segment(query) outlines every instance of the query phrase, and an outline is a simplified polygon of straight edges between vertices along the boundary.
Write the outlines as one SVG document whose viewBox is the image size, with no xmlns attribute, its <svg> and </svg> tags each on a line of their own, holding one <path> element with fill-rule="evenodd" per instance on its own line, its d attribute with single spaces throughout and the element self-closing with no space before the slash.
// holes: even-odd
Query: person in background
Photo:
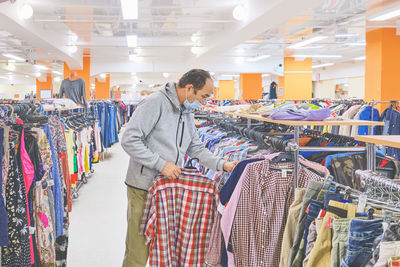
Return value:
<svg viewBox="0 0 400 267">
<path fill-rule="evenodd" d="M 216 157 L 209 151 L 205 147 L 199 138 L 195 127 L 193 110 L 201 107 L 207 98 L 211 96 L 214 86 L 212 78 L 207 71 L 199 69 L 193 69 L 183 75 L 178 83 L 168 83 L 159 91 L 149 96 L 140 102 L 127 126 L 122 139 L 122 147 L 130 157 L 130 161 L 126 178 L 128 205 L 127 215 L 128 225 L 126 240 L 126 246 L 123 267 L 140 267 L 145 266 L 148 256 L 148 249 L 143 235 L 139 234 L 139 228 L 148 190 L 154 178 L 160 173 L 171 180 L 179 177 L 186 153 L 191 159 L 198 159 L 201 164 L 213 170 L 231 172 L 238 162 L 228 162 L 221 158 Z"/>
<path fill-rule="evenodd" d="M 76 103 L 84 107 L 87 107 L 86 97 L 85 82 L 82 78 L 79 78 L 77 72 L 73 71 L 70 74 L 69 78 L 64 79 L 62 82 L 60 87 L 59 98 L 63 98 L 63 97 L 65 93 L 66 98 L 70 99 Z"/>
</svg>

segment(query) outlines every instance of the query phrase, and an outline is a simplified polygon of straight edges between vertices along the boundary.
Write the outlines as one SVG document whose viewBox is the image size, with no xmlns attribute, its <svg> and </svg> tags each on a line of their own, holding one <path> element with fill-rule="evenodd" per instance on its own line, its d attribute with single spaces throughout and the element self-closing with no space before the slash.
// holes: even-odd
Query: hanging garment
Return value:
<svg viewBox="0 0 400 267">
<path fill-rule="evenodd" d="M 26 209 L 26 196 L 23 175 L 18 165 L 16 154 L 17 146 L 19 143 L 19 132 L 10 129 L 10 152 L 8 176 L 6 187 L 6 207 L 9 220 L 8 221 L 8 233 L 10 240 L 10 245 L 1 247 L 2 253 L 2 266 L 19 267 L 24 267 L 31 266 L 31 260 L 29 240 L 29 230 Z"/>
<path fill-rule="evenodd" d="M 2 186 L 3 181 L 2 174 L 2 169 L 0 169 L 0 221 L 0 246 L 8 246 L 10 242 L 8 234 L 8 215 L 6 210 L 5 203 L 2 190 L 3 190 L 3 184 Z M 0 127 L 0 162 L 2 162 L 3 156 L 3 145 L 4 129 Z"/>
<path fill-rule="evenodd" d="M 196 170 L 182 169 L 182 172 L 178 179 L 168 179 L 162 176 L 156 177 L 151 186 L 148 194 L 145 208 L 142 219 L 141 230 L 146 237 L 146 243 L 150 245 L 149 250 L 149 266 L 204 266 L 204 259 L 210 236 L 216 209 L 217 199 L 216 184 L 202 175 Z"/>
</svg>

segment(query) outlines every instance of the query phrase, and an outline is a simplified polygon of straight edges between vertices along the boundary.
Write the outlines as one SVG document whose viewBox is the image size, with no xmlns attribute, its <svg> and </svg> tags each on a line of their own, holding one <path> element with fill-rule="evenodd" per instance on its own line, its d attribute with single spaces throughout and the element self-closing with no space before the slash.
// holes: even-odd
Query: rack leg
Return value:
<svg viewBox="0 0 400 267">
<path fill-rule="evenodd" d="M 299 167 L 299 151 L 297 148 L 294 152 L 294 188 L 297 188 L 298 185 L 297 184 L 298 175 Z M 294 138 L 295 142 L 299 147 L 299 136 L 300 126 L 294 126 Z"/>
<path fill-rule="evenodd" d="M 251 119 L 248 118 L 247 121 L 247 128 L 249 128 L 250 130 L 251 126 Z"/>
</svg>

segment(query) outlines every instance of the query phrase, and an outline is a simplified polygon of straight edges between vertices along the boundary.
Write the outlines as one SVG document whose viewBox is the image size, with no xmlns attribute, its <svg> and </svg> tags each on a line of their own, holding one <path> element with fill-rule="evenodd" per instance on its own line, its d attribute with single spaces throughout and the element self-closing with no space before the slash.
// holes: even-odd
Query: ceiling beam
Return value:
<svg viewBox="0 0 400 267">
<path fill-rule="evenodd" d="M 248 0 L 249 14 L 248 22 L 238 22 L 232 25 L 232 27 L 228 28 L 224 31 L 208 39 L 207 44 L 211 44 L 210 46 L 206 47 L 204 53 L 198 57 L 188 62 L 189 67 L 194 67 L 200 63 L 210 61 L 217 55 L 221 54 L 246 41 L 270 29 L 273 29 L 285 24 L 287 20 L 307 10 L 307 9 L 316 7 L 322 1 L 318 0 L 275 0 L 271 1 L 259 0 Z"/>
<path fill-rule="evenodd" d="M 68 33 L 66 28 L 66 32 L 53 32 L 45 31 L 41 24 L 33 23 L 32 20 L 23 20 L 18 15 L 18 8 L 17 3 L 11 4 L 10 2 L 0 3 L 0 24 L 3 29 L 7 29 L 8 32 L 33 46 L 38 49 L 53 53 L 59 56 L 57 59 L 67 62 L 70 67 L 78 69 L 82 68 L 82 58 L 79 58 L 78 52 L 75 56 L 68 53 L 68 47 L 66 46 Z"/>
</svg>

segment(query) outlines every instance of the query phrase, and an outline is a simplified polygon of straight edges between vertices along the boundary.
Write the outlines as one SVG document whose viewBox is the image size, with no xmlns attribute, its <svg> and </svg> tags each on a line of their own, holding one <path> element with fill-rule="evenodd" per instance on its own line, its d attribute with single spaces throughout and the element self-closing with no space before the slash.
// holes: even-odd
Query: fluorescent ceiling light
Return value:
<svg viewBox="0 0 400 267">
<path fill-rule="evenodd" d="M 366 46 L 366 43 L 360 43 L 354 42 L 352 43 L 345 43 L 345 45 L 354 46 Z"/>
<path fill-rule="evenodd" d="M 163 73 L 163 77 L 166 78 L 167 78 L 171 75 L 168 73 Z"/>
<path fill-rule="evenodd" d="M 237 6 L 236 6 L 233 11 L 232 13 L 234 18 L 239 21 L 243 21 L 247 19 L 248 15 L 248 9 L 245 5 L 241 4 Z"/>
<path fill-rule="evenodd" d="M 128 47 L 136 47 L 137 45 L 138 36 L 136 35 L 128 35 L 126 36 L 127 42 Z"/>
<path fill-rule="evenodd" d="M 378 15 L 374 16 L 367 20 L 374 21 L 383 21 L 387 20 L 400 16 L 400 8 L 393 10 L 382 13 Z"/>
<path fill-rule="evenodd" d="M 30 19 L 33 15 L 33 9 L 31 5 L 27 4 L 23 4 L 20 8 L 19 10 L 19 14 L 21 18 L 25 20 Z"/>
<path fill-rule="evenodd" d="M 320 35 L 322 36 L 317 36 L 301 41 L 291 45 L 286 48 L 293 49 L 295 49 L 296 48 L 305 46 L 309 44 L 317 42 L 322 40 L 328 38 L 328 36 L 326 36 Z"/>
<path fill-rule="evenodd" d="M 71 45 L 73 46 L 69 46 L 68 49 L 69 52 L 72 53 L 72 54 L 77 52 L 78 48 L 76 45 Z"/>
<path fill-rule="evenodd" d="M 129 60 L 131 60 L 132 61 L 137 59 L 137 55 L 133 54 L 130 54 L 129 56 Z"/>
<path fill-rule="evenodd" d="M 128 20 L 134 20 L 138 19 L 138 0 L 120 0 L 121 2 L 121 6 L 123 19 Z"/>
<path fill-rule="evenodd" d="M 76 42 L 78 39 L 77 33 L 76 35 L 73 31 L 70 36 L 70 40 L 73 42 Z"/>
<path fill-rule="evenodd" d="M 326 64 L 313 65 L 312 68 L 315 69 L 313 68 L 318 68 L 330 66 L 334 65 L 334 63 L 324 63 Z"/>
<path fill-rule="evenodd" d="M 55 83 L 56 82 L 60 82 L 61 80 L 61 78 L 57 76 L 57 77 L 54 78 Z"/>
<path fill-rule="evenodd" d="M 58 71 L 52 71 L 52 73 L 59 75 L 63 75 L 64 74 Z"/>
<path fill-rule="evenodd" d="M 360 34 L 352 33 L 339 33 L 335 35 L 335 37 L 339 38 L 352 37 L 357 36 Z"/>
<path fill-rule="evenodd" d="M 35 65 L 35 67 L 41 70 L 48 70 L 48 67 L 41 65 Z"/>
<path fill-rule="evenodd" d="M 30 76 L 29 75 L 25 75 L 25 78 L 30 78 Z"/>
<path fill-rule="evenodd" d="M 132 77 L 133 76 L 136 76 L 138 74 L 134 72 L 131 72 Z"/>
<path fill-rule="evenodd" d="M 100 77 L 104 79 L 105 79 L 107 75 L 105 74 L 107 73 L 104 73 L 100 74 Z"/>
<path fill-rule="evenodd" d="M 252 62 L 254 62 L 264 59 L 268 58 L 272 55 L 263 55 L 255 57 L 252 58 L 248 58 L 247 61 Z"/>
<path fill-rule="evenodd" d="M 269 77 L 271 75 L 269 74 L 262 74 L 262 77 Z"/>
<path fill-rule="evenodd" d="M 202 53 L 203 53 L 204 49 L 203 47 L 202 47 L 195 46 L 191 48 L 191 52 L 196 55 L 198 55 Z"/>
<path fill-rule="evenodd" d="M 301 50 L 305 49 L 303 50 L 308 49 L 319 49 L 325 47 L 323 46 L 305 46 L 307 47 L 303 47 L 291 48 L 292 49 Z"/>
<path fill-rule="evenodd" d="M 340 58 L 343 56 L 341 55 L 324 55 L 316 54 L 306 55 L 300 54 L 302 55 L 294 55 L 291 57 L 304 58 L 310 58 L 308 57 L 313 58 Z"/>
<path fill-rule="evenodd" d="M 8 64 L 8 69 L 11 71 L 15 71 L 16 69 L 16 68 L 15 64 Z"/>
<path fill-rule="evenodd" d="M 0 76 L 0 79 L 8 79 L 8 78 L 4 76 Z"/>
<path fill-rule="evenodd" d="M 41 73 L 35 73 L 36 78 L 37 77 L 40 77 L 41 75 Z"/>
<path fill-rule="evenodd" d="M 366 56 L 362 56 L 354 58 L 354 60 L 361 61 L 365 60 L 366 58 Z"/>
<path fill-rule="evenodd" d="M 3 53 L 2 55 L 8 58 L 9 58 L 19 61 L 25 61 L 25 59 L 21 57 L 8 53 Z"/>
</svg>

